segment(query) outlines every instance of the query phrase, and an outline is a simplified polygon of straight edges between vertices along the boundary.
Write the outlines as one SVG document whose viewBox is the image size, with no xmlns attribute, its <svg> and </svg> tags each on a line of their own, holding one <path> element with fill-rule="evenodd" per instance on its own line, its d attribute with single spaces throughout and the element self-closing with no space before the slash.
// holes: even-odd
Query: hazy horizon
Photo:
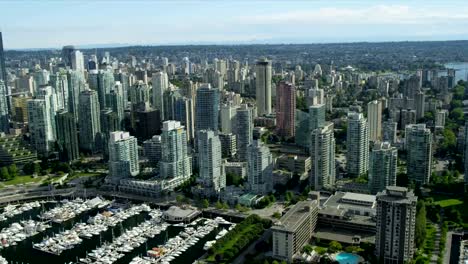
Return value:
<svg viewBox="0 0 468 264">
<path fill-rule="evenodd" d="M 464 40 L 468 35 L 468 3 L 453 1 L 446 1 L 442 3 L 418 0 L 409 2 L 401 1 L 329 1 L 325 2 L 309 1 L 241 1 L 231 2 L 209 1 L 134 1 L 113 3 L 104 1 L 91 2 L 29 1 L 8 1 L 0 3 L 3 11 L 0 20 L 0 25 L 3 35 L 5 49 L 50 49 L 59 48 L 65 45 L 88 46 L 97 45 L 173 45 L 222 44 L 286 44 L 362 42 L 429 41 Z"/>
</svg>

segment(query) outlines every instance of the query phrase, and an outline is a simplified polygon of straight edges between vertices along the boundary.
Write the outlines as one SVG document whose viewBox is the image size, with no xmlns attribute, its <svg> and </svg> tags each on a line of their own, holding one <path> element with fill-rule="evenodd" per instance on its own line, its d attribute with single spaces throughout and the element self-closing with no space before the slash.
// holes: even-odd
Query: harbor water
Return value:
<svg viewBox="0 0 468 264">
<path fill-rule="evenodd" d="M 147 212 L 142 212 L 128 218 L 114 227 L 110 227 L 99 235 L 94 236 L 90 239 L 85 239 L 73 248 L 64 251 L 59 255 L 49 253 L 33 248 L 33 243 L 38 243 L 47 238 L 70 229 L 77 223 L 86 223 L 89 218 L 106 210 L 94 208 L 88 211 L 84 212 L 69 220 L 61 223 L 49 223 L 52 227 L 40 233 L 8 247 L 1 249 L 0 255 L 7 259 L 10 263 L 25 263 L 34 264 L 45 263 L 49 264 L 78 263 L 80 258 L 84 258 L 93 250 L 103 245 L 111 243 L 113 239 L 118 237 L 126 231 L 142 223 L 151 217 Z M 126 255 L 113 263 L 121 264 L 128 263 L 135 257 L 140 256 L 146 256 L 148 250 L 165 244 L 167 240 L 178 235 L 185 227 L 170 225 L 167 229 L 154 237 L 149 239 L 144 243 L 130 252 L 124 254 Z M 205 241 L 214 240 L 218 232 L 222 227 L 215 229 L 173 260 L 170 264 L 179 264 L 192 263 L 200 257 L 206 252 L 203 248 Z M 50 202 L 48 203 L 43 203 L 40 208 L 34 208 L 6 220 L 0 222 L 0 229 L 5 228 L 16 222 L 29 219 L 40 221 L 38 216 L 43 212 L 60 205 L 60 203 Z"/>
</svg>

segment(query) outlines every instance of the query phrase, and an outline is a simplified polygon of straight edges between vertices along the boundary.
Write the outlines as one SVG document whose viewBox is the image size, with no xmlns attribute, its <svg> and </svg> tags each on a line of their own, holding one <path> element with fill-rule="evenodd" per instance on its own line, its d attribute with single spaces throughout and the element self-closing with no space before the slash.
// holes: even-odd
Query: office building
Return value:
<svg viewBox="0 0 468 264">
<path fill-rule="evenodd" d="M 295 120 L 296 98 L 296 89 L 291 83 L 287 83 L 283 81 L 277 85 L 276 98 L 276 127 L 277 135 L 283 137 L 289 138 L 295 136 Z"/>
<path fill-rule="evenodd" d="M 135 125 L 136 129 L 136 135 L 139 140 L 143 141 L 149 139 L 154 135 L 160 133 L 161 129 L 161 123 L 159 110 L 156 110 L 149 107 L 149 104 L 146 104 L 146 107 L 139 108 L 135 113 L 136 117 L 136 121 Z"/>
<path fill-rule="evenodd" d="M 252 110 L 247 104 L 243 104 L 236 110 L 235 129 L 237 148 L 237 161 L 247 161 L 248 146 L 252 143 L 253 139 L 253 115 Z"/>
<path fill-rule="evenodd" d="M 388 186 L 396 186 L 397 166 L 398 155 L 396 147 L 392 147 L 389 142 L 375 142 L 374 146 L 370 154 L 369 169 L 368 179 L 369 189 L 372 194 L 383 191 Z"/>
<path fill-rule="evenodd" d="M 73 114 L 68 112 L 65 110 L 61 110 L 57 112 L 56 116 L 57 140 L 57 144 L 59 153 L 59 157 L 61 161 L 71 162 L 79 159 L 79 152 L 78 135 L 77 131 L 76 122 Z"/>
<path fill-rule="evenodd" d="M 143 156 L 147 158 L 149 163 L 153 166 L 157 166 L 159 163 L 161 159 L 162 148 L 161 137 L 160 135 L 154 135 L 152 138 L 147 140 L 143 142 Z"/>
<path fill-rule="evenodd" d="M 256 90 L 256 97 L 258 116 L 266 115 L 271 114 L 271 108 L 272 110 L 271 101 L 272 93 L 271 89 L 272 89 L 271 85 L 272 77 L 272 65 L 271 61 L 270 61 L 265 58 L 261 58 L 256 64 L 255 70 L 256 74 L 256 80 L 255 84 Z"/>
<path fill-rule="evenodd" d="M 369 134 L 369 140 L 374 142 L 377 141 L 381 140 L 382 134 L 382 102 L 378 100 L 375 100 L 368 103 L 367 114 Z"/>
<path fill-rule="evenodd" d="M 161 120 L 164 121 L 166 120 L 163 112 L 164 108 L 164 93 L 168 90 L 169 86 L 168 76 L 167 73 L 162 71 L 162 72 L 153 73 L 152 80 L 153 105 L 154 109 L 160 110 L 161 116 Z"/>
<path fill-rule="evenodd" d="M 323 126 L 312 131 L 311 138 L 310 152 L 312 165 L 311 167 L 310 182 L 313 186 L 315 190 L 320 190 L 324 188 L 331 188 L 335 186 L 335 180 L 336 176 L 335 167 L 335 141 L 333 127 L 333 123 L 328 123 Z"/>
<path fill-rule="evenodd" d="M 224 170 L 221 148 L 221 143 L 218 135 L 216 135 L 214 131 L 208 130 L 199 130 L 197 136 L 198 152 L 199 180 L 205 190 L 214 193 L 219 193 L 221 189 L 224 189 L 226 185 L 226 176 Z"/>
<path fill-rule="evenodd" d="M 415 249 L 415 232 L 416 216 L 417 198 L 414 193 L 406 188 L 393 186 L 389 186 L 383 191 L 378 193 L 376 198 L 377 202 L 376 247 L 376 254 L 379 263 L 389 264 L 400 263 L 406 263 L 412 259 Z"/>
<path fill-rule="evenodd" d="M 432 134 L 430 129 L 426 128 L 425 124 L 416 124 L 414 125 L 408 125 L 405 130 L 405 146 L 407 153 L 407 173 L 409 180 L 421 185 L 427 184 L 429 183 L 432 169 Z"/>
<path fill-rule="evenodd" d="M 315 129 L 323 127 L 325 124 L 326 109 L 324 104 L 316 104 L 318 105 L 313 105 L 309 107 L 309 131 L 314 131 Z"/>
<path fill-rule="evenodd" d="M 98 93 L 93 90 L 86 90 L 81 92 L 79 98 L 79 129 L 80 133 L 79 137 L 80 141 L 80 149 L 84 151 L 94 153 L 100 151 L 102 146 L 101 143 L 101 131 L 100 110 L 98 97 Z"/>
<path fill-rule="evenodd" d="M 188 179 L 191 175 L 192 171 L 191 162 L 191 157 L 188 156 L 187 147 L 187 138 L 185 128 L 177 121 L 163 121 L 163 125 L 161 137 L 162 152 L 160 164 L 160 177 L 165 178 L 175 178 Z"/>
<path fill-rule="evenodd" d="M 195 118 L 195 123 L 196 131 L 203 130 L 209 130 L 218 131 L 219 114 L 220 102 L 220 94 L 218 89 L 212 88 L 209 84 L 205 84 L 197 90 L 195 110 L 196 115 Z"/>
<path fill-rule="evenodd" d="M 248 148 L 247 162 L 248 162 L 248 188 L 251 193 L 263 195 L 269 193 L 272 189 L 272 184 L 273 160 L 272 155 L 268 147 L 264 145 L 261 141 L 255 140 Z"/>
<path fill-rule="evenodd" d="M 69 46 L 64 46 L 62 49 L 62 59 L 65 65 L 71 67 L 72 65 L 72 55 L 75 50 L 75 47 L 71 45 L 67 45 Z"/>
<path fill-rule="evenodd" d="M 314 200 L 309 200 L 301 201 L 296 204 L 276 223 L 272 227 L 273 258 L 283 260 L 292 263 L 295 255 L 300 253 L 304 245 L 308 244 L 316 227 L 319 208 L 318 202 Z"/>
<path fill-rule="evenodd" d="M 120 131 L 110 132 L 109 147 L 109 174 L 113 179 L 128 178 L 126 177 L 137 176 L 139 173 L 138 150 L 137 142 L 136 138 L 132 136 L 127 132 Z"/>
<path fill-rule="evenodd" d="M 369 152 L 369 133 L 367 121 L 364 117 L 362 113 L 350 112 L 348 115 L 347 142 L 347 171 L 350 176 L 354 177 L 358 177 L 368 172 Z"/>
</svg>

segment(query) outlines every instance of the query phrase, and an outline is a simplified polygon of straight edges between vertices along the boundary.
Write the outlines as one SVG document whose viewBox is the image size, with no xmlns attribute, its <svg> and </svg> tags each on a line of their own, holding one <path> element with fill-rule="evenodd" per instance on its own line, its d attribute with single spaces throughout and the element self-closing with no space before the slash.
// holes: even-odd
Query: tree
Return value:
<svg viewBox="0 0 468 264">
<path fill-rule="evenodd" d="M 277 212 L 275 212 L 272 214 L 272 218 L 273 217 L 277 219 L 281 218 L 281 213 Z"/>
<path fill-rule="evenodd" d="M 215 205 L 216 209 L 223 209 L 223 204 L 218 200 Z"/>
<path fill-rule="evenodd" d="M 17 176 L 18 174 L 18 170 L 16 165 L 15 164 L 11 164 L 8 168 L 9 174 L 11 178 L 13 178 Z"/>
<path fill-rule="evenodd" d="M 0 177 L 2 180 L 6 180 L 10 179 L 10 174 L 9 176 L 8 168 L 6 167 L 2 167 L 0 171 Z"/>
<path fill-rule="evenodd" d="M 422 246 L 423 245 L 426 238 L 426 212 L 425 203 L 422 201 L 418 201 L 417 208 L 416 222 L 415 231 L 415 235 L 416 245 L 418 248 Z"/>
<path fill-rule="evenodd" d="M 176 200 L 178 203 L 182 203 L 184 200 L 184 196 L 183 196 L 179 194 L 179 195 L 176 196 Z"/>
<path fill-rule="evenodd" d="M 38 173 L 39 175 L 41 171 L 41 167 L 40 164 L 36 163 L 34 163 L 33 168 L 33 173 L 38 175 Z"/>
<path fill-rule="evenodd" d="M 208 208 L 209 206 L 209 201 L 206 199 L 205 198 L 202 202 L 202 208 Z"/>
<path fill-rule="evenodd" d="M 313 250 L 313 248 L 310 244 L 306 244 L 302 249 L 302 252 L 307 254 L 311 254 Z"/>
<path fill-rule="evenodd" d="M 339 242 L 335 241 L 331 241 L 329 244 L 329 251 L 332 252 L 336 252 L 342 250 L 342 246 Z"/>
</svg>

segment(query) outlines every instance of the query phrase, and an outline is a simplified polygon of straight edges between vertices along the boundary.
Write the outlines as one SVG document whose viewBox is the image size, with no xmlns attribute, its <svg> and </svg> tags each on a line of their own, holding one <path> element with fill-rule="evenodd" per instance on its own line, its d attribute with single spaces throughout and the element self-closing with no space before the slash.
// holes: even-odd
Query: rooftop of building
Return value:
<svg viewBox="0 0 468 264">
<path fill-rule="evenodd" d="M 183 208 L 176 206 L 170 206 L 169 209 L 164 212 L 165 215 L 174 218 L 190 218 L 198 214 L 199 212 L 196 210 L 189 208 Z"/>
<path fill-rule="evenodd" d="M 350 204 L 350 201 L 356 201 L 359 203 L 351 203 L 354 207 L 358 207 L 367 208 L 367 209 L 372 208 L 376 200 L 376 196 L 372 195 L 356 193 L 346 192 L 336 192 L 334 195 L 330 196 L 324 204 L 325 208 L 326 207 L 338 208 L 344 204 Z M 368 205 L 363 205 L 365 204 L 370 204 Z"/>
<path fill-rule="evenodd" d="M 304 218 L 311 214 L 311 210 L 314 207 L 318 207 L 317 201 L 305 200 L 306 201 L 301 201 L 296 204 L 271 228 L 274 230 L 290 232 L 295 232 L 302 222 Z"/>
<path fill-rule="evenodd" d="M 417 201 L 417 196 L 414 195 L 413 191 L 409 190 L 408 189 L 404 187 L 392 186 L 387 186 L 386 189 L 381 192 L 380 191 L 377 195 L 377 201 L 383 201 L 397 203 L 402 203 L 409 204 Z"/>
</svg>

